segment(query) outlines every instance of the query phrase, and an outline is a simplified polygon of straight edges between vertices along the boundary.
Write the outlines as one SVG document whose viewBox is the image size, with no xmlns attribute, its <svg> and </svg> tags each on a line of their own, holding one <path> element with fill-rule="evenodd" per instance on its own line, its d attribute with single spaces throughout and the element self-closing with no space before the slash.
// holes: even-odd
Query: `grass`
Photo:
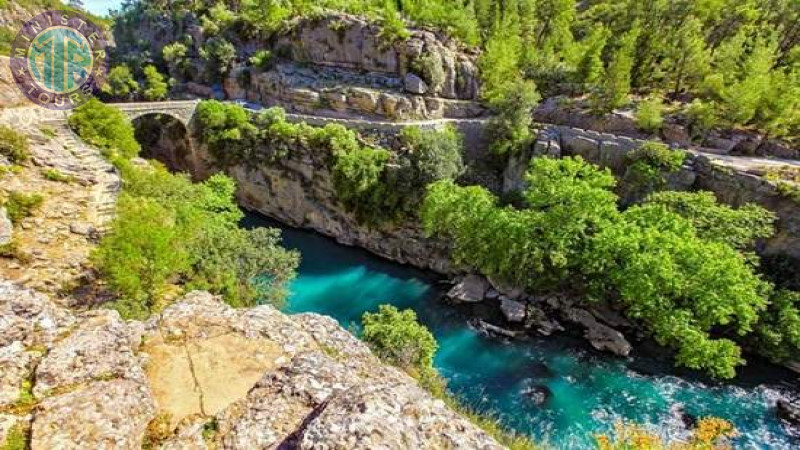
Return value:
<svg viewBox="0 0 800 450">
<path fill-rule="evenodd" d="M 0 258 L 9 258 L 14 259 L 24 264 L 30 262 L 31 256 L 27 253 L 23 251 L 21 246 L 17 240 L 13 240 L 6 244 L 0 245 Z"/>
<path fill-rule="evenodd" d="M 74 177 L 66 174 L 56 169 L 46 169 L 43 173 L 44 178 L 50 181 L 60 182 L 65 183 L 70 183 L 75 181 Z"/>
<path fill-rule="evenodd" d="M 4 206 L 12 223 L 16 224 L 25 218 L 29 217 L 40 207 L 44 200 L 44 196 L 38 193 L 30 194 L 19 192 L 11 192 L 8 198 L 0 204 L 0 206 Z"/>
<path fill-rule="evenodd" d="M 163 412 L 158 414 L 155 418 L 148 423 L 142 443 L 142 449 L 146 450 L 159 448 L 165 441 L 171 437 L 173 433 L 173 429 L 170 425 L 171 419 L 171 414 Z"/>
<path fill-rule="evenodd" d="M 29 446 L 30 435 L 29 434 L 29 428 L 24 424 L 18 422 L 11 427 L 6 436 L 6 439 L 0 450 L 26 450 Z"/>
<path fill-rule="evenodd" d="M 55 129 L 53 127 L 45 125 L 43 125 L 39 127 L 40 132 L 49 140 L 54 138 L 57 134 Z"/>
</svg>

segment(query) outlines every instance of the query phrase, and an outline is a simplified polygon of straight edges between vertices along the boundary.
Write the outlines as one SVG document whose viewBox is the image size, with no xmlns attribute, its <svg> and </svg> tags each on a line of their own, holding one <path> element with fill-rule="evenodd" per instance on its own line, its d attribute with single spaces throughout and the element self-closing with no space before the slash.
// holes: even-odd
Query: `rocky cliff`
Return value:
<svg viewBox="0 0 800 450">
<path fill-rule="evenodd" d="M 175 15 L 165 11 L 161 14 L 142 14 L 135 23 L 119 23 L 115 30 L 120 54 L 148 52 L 159 60 L 163 47 L 174 42 L 190 42 L 180 68 L 170 64 L 170 74 L 180 82 L 179 90 L 194 96 L 249 100 L 267 105 L 281 105 L 290 111 L 311 112 L 333 116 L 370 116 L 397 120 L 417 118 L 476 117 L 485 111 L 477 100 L 479 84 L 475 53 L 442 34 L 420 29 L 412 29 L 408 36 L 395 39 L 385 36 L 381 27 L 370 20 L 342 13 L 326 13 L 319 17 L 299 18 L 286 23 L 283 30 L 268 36 L 253 37 L 244 32 L 230 31 L 223 36 L 237 49 L 234 59 L 222 74 L 215 74 L 216 62 L 202 58 L 205 47 L 219 41 L 221 37 L 205 33 L 194 14 Z M 263 51 L 270 52 L 269 60 L 259 65 L 252 63 L 251 57 Z"/>
<path fill-rule="evenodd" d="M 341 449 L 501 449 L 497 442 L 424 391 L 407 374 L 381 363 L 363 344 L 329 318 L 314 314 L 287 316 L 269 306 L 235 311 L 208 293 L 192 292 L 147 322 L 123 321 L 116 312 L 102 309 L 77 314 L 58 306 L 42 294 L 5 282 L 0 283 L 0 443 L 28 441 L 32 450 L 63 448 L 122 449 L 154 448 L 171 449 L 252 449 L 256 448 Z"/>
</svg>

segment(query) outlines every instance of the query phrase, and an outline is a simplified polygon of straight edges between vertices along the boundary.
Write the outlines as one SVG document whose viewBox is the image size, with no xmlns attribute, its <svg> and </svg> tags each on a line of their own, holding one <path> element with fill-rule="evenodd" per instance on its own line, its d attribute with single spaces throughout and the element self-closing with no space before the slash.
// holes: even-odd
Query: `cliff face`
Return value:
<svg viewBox="0 0 800 450">
<path fill-rule="evenodd" d="M 340 243 L 362 247 L 376 254 L 395 261 L 433 270 L 445 274 L 454 273 L 456 269 L 449 260 L 449 248 L 445 243 L 425 236 L 421 227 L 415 220 L 379 225 L 367 225 L 361 222 L 339 202 L 329 165 L 327 152 L 301 145 L 293 146 L 281 160 L 273 162 L 247 161 L 224 167 L 219 165 L 199 139 L 193 139 L 193 153 L 177 159 L 177 165 L 200 179 L 222 170 L 237 181 L 237 196 L 240 204 L 245 208 L 256 211 L 290 226 L 313 230 L 336 239 Z M 176 161 L 172 154 L 165 159 Z"/>
<path fill-rule="evenodd" d="M 363 344 L 329 318 L 313 314 L 287 316 L 268 306 L 236 311 L 205 292 L 192 292 L 147 322 L 124 322 L 115 311 L 101 310 L 75 314 L 54 304 L 46 296 L 0 281 L 0 443 L 29 427 L 31 449 L 72 448 L 139 449 L 144 441 L 152 448 L 178 449 L 329 448 L 365 449 L 450 448 L 502 448 L 491 438 L 417 386 L 415 381 L 397 369 L 382 364 Z"/>
<path fill-rule="evenodd" d="M 170 74 L 181 83 L 180 89 L 193 96 L 243 99 L 268 105 L 281 105 L 290 111 L 319 113 L 332 116 L 358 115 L 380 117 L 393 120 L 450 117 L 475 117 L 485 112 L 477 101 L 479 85 L 476 55 L 445 36 L 426 30 L 410 30 L 409 37 L 393 40 L 383 36 L 381 27 L 362 18 L 340 13 L 330 13 L 322 17 L 298 19 L 287 23 L 286 30 L 266 38 L 253 38 L 242 32 L 228 32 L 223 36 L 237 51 L 224 74 L 214 74 L 216 63 L 202 58 L 203 49 L 210 43 L 219 42 L 220 36 L 206 36 L 192 13 L 179 17 L 164 11 L 162 15 L 142 15 L 135 23 L 118 23 L 115 33 L 121 55 L 146 50 L 158 60 L 165 45 L 175 42 L 190 42 L 182 68 L 170 65 Z M 266 50 L 272 55 L 266 63 L 256 66 L 249 60 L 253 55 Z"/>
</svg>

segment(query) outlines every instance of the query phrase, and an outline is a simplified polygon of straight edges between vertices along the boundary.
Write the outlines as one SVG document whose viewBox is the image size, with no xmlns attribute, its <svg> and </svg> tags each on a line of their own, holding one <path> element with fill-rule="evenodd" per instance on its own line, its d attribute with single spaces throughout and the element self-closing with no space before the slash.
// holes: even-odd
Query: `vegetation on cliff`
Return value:
<svg viewBox="0 0 800 450">
<path fill-rule="evenodd" d="M 284 286 L 294 275 L 299 255 L 280 246 L 280 232 L 274 229 L 243 230 L 238 224 L 243 215 L 234 201 L 235 184 L 228 176 L 216 175 L 201 183 L 192 183 L 187 175 L 170 173 L 156 162 L 144 167 L 129 160 L 139 152 L 130 121 L 116 109 L 94 100 L 77 109 L 70 118 L 70 122 L 83 139 L 105 148 L 121 172 L 125 187 L 119 198 L 117 216 L 110 231 L 102 240 L 92 258 L 103 279 L 119 298 L 114 305 L 125 317 L 142 318 L 160 309 L 171 286 L 182 285 L 189 289 L 204 289 L 220 295 L 232 306 L 249 306 L 264 302 L 281 302 L 285 295 Z"/>
<path fill-rule="evenodd" d="M 328 167 L 331 172 L 339 201 L 364 222 L 375 224 L 413 216 L 428 184 L 437 180 L 457 178 L 464 170 L 462 158 L 463 144 L 461 135 L 452 126 L 439 130 L 407 129 L 399 136 L 403 151 L 393 153 L 382 147 L 367 143 L 354 131 L 338 124 L 315 127 L 302 122 L 294 123 L 288 121 L 283 109 L 271 108 L 252 115 L 239 105 L 210 100 L 199 103 L 196 116 L 201 138 L 222 165 L 276 163 L 293 155 L 304 148 L 323 150 Z"/>
<path fill-rule="evenodd" d="M 578 158 L 553 159 L 535 158 L 526 178 L 530 187 L 524 194 L 524 209 L 500 205 L 497 198 L 480 186 L 462 187 L 446 181 L 432 184 L 421 213 L 425 229 L 453 240 L 456 260 L 474 266 L 487 275 L 536 290 L 563 289 L 581 290 L 587 299 L 602 298 L 618 302 L 629 317 L 643 324 L 659 342 L 676 350 L 677 363 L 725 378 L 734 376 L 735 367 L 743 363 L 739 346 L 733 341 L 751 333 L 759 320 L 766 321 L 762 336 L 769 337 L 784 350 L 794 344 L 794 333 L 778 324 L 792 322 L 792 302 L 778 304 L 780 319 L 767 319 L 766 311 L 771 286 L 756 274 L 753 255 L 740 252 L 752 248 L 755 239 L 771 234 L 774 214 L 752 205 L 737 209 L 719 205 L 709 193 L 657 193 L 643 203 L 620 212 L 613 189 L 616 181 L 610 173 Z M 780 351 L 761 350 L 768 355 L 779 357 Z"/>
</svg>

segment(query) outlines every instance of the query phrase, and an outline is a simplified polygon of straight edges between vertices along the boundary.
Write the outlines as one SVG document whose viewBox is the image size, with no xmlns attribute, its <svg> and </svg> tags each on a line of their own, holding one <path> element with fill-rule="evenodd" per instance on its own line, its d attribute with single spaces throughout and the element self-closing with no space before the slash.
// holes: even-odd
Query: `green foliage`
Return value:
<svg viewBox="0 0 800 450">
<path fill-rule="evenodd" d="M 531 131 L 531 127 L 533 120 L 533 111 L 541 98 L 532 81 L 517 78 L 515 82 L 503 86 L 503 90 L 492 103 L 495 114 L 488 127 L 493 139 L 492 150 L 499 154 L 504 154 L 518 152 L 530 145 L 535 136 Z"/>
<path fill-rule="evenodd" d="M 460 187 L 447 180 L 432 184 L 422 206 L 421 216 L 425 231 L 451 240 L 455 262 L 471 265 L 485 275 L 531 289 L 565 288 L 584 293 L 585 299 L 601 298 L 618 303 L 628 317 L 645 326 L 660 343 L 676 350 L 676 363 L 724 378 L 733 377 L 736 366 L 743 362 L 740 348 L 729 336 L 739 338 L 750 333 L 765 308 L 770 286 L 755 274 L 750 260 L 738 250 L 750 248 L 754 239 L 769 236 L 774 216 L 760 208 L 748 206 L 737 209 L 719 205 L 707 194 L 662 193 L 653 195 L 647 203 L 620 212 L 613 190 L 615 181 L 611 174 L 575 158 L 560 159 L 536 158 L 529 171 L 523 209 L 499 206 L 497 199 L 482 187 Z M 640 159 L 660 169 L 680 167 L 680 159 L 672 154 L 644 150 Z"/>
<path fill-rule="evenodd" d="M 113 291 L 121 297 L 114 305 L 125 318 L 143 319 L 158 311 L 159 301 L 168 281 L 177 282 L 177 275 L 188 270 L 190 264 L 189 257 L 182 243 L 186 237 L 183 231 L 178 227 L 176 214 L 152 199 L 134 197 L 129 195 L 121 195 L 118 202 L 118 216 L 113 225 L 113 231 L 104 238 L 92 257 L 95 265 Z"/>
<path fill-rule="evenodd" d="M 73 111 L 69 118 L 69 124 L 83 140 L 102 149 L 109 155 L 118 155 L 124 158 L 132 158 L 138 154 L 140 147 L 135 138 L 133 125 L 128 117 L 115 107 L 106 105 L 95 98 L 93 98 Z"/>
<path fill-rule="evenodd" d="M 30 157 L 29 146 L 27 136 L 16 131 L 10 127 L 4 125 L 0 125 L 0 156 L 7 158 L 12 164 L 20 164 L 26 162 Z"/>
<path fill-rule="evenodd" d="M 332 169 L 334 184 L 339 200 L 358 215 L 366 220 L 373 220 L 373 212 L 379 213 L 379 206 L 387 192 L 382 181 L 382 175 L 391 155 L 384 149 L 375 149 L 361 145 L 349 151 L 334 153 L 334 163 Z"/>
<path fill-rule="evenodd" d="M 690 222 L 661 205 L 653 204 L 633 207 L 625 211 L 616 226 L 606 227 L 593 239 L 592 264 L 588 267 L 606 287 L 618 292 L 628 316 L 644 323 L 653 333 L 657 341 L 676 350 L 676 363 L 691 368 L 704 370 L 716 377 L 731 378 L 735 375 L 735 367 L 743 363 L 739 347 L 732 340 L 710 336 L 715 327 L 726 326 L 739 336 L 750 332 L 760 313 L 766 306 L 765 296 L 770 287 L 756 276 L 744 256 L 726 244 L 704 240 L 698 236 Z"/>
<path fill-rule="evenodd" d="M 631 76 L 635 61 L 634 57 L 636 44 L 640 34 L 640 29 L 636 23 L 628 32 L 623 35 L 608 64 L 605 75 L 604 80 L 593 94 L 591 98 L 593 109 L 601 113 L 609 112 L 626 104 L 631 87 Z"/>
<path fill-rule="evenodd" d="M 129 99 L 139 90 L 139 84 L 135 79 L 129 67 L 124 64 L 113 66 L 109 73 L 106 82 L 102 88 L 102 92 L 121 99 Z"/>
<path fill-rule="evenodd" d="M 381 358 L 397 366 L 422 372 L 433 370 L 433 358 L 438 348 L 438 344 L 432 334 L 425 326 L 418 323 L 416 313 L 410 309 L 401 311 L 391 305 L 380 305 L 377 313 L 365 312 L 362 319 L 363 325 L 362 339 L 368 343 L 373 351 Z"/>
<path fill-rule="evenodd" d="M 759 352 L 776 362 L 783 362 L 792 360 L 800 351 L 800 292 L 785 290 L 779 290 L 772 294 L 766 313 L 761 316 L 759 321 L 755 326 L 754 340 Z"/>
<path fill-rule="evenodd" d="M 251 306 L 261 302 L 280 303 L 285 295 L 284 285 L 293 277 L 299 256 L 280 247 L 280 237 L 278 231 L 264 229 L 244 230 L 237 227 L 242 214 L 234 202 L 235 183 L 224 175 L 214 175 L 203 183 L 193 184 L 185 175 L 173 175 L 161 166 L 139 169 L 124 161 L 118 161 L 125 183 L 125 189 L 120 199 L 117 218 L 110 233 L 103 239 L 93 257 L 96 266 L 108 284 L 121 298 L 114 305 L 126 317 L 145 317 L 161 308 L 163 296 L 170 284 L 181 283 L 192 289 L 204 289 L 221 296 L 232 306 Z"/>
<path fill-rule="evenodd" d="M 683 151 L 670 149 L 667 145 L 653 141 L 649 141 L 640 147 L 630 152 L 626 156 L 628 166 L 622 180 L 626 196 L 630 200 L 637 200 L 654 191 L 661 190 L 667 186 L 667 176 L 679 170 L 682 166 L 687 154 Z"/>
<path fill-rule="evenodd" d="M 421 76 L 428 85 L 432 91 L 436 91 L 441 86 L 444 81 L 445 75 L 441 62 L 436 54 L 432 53 L 426 53 L 419 56 L 411 62 L 410 66 L 413 71 Z"/>
<path fill-rule="evenodd" d="M 268 69 L 272 59 L 272 53 L 268 50 L 263 49 L 258 51 L 248 60 L 252 65 L 260 69 L 264 70 Z"/>
<path fill-rule="evenodd" d="M 663 205 L 672 212 L 677 213 L 691 222 L 699 237 L 706 240 L 724 243 L 737 250 L 749 250 L 753 248 L 756 240 L 770 237 L 774 232 L 774 224 L 777 219 L 776 214 L 760 206 L 753 204 L 747 204 L 737 208 L 718 203 L 715 196 L 712 192 L 703 191 L 699 192 L 661 192 L 650 195 L 647 199 L 646 204 Z"/>
<path fill-rule="evenodd" d="M 662 99 L 658 97 L 651 97 L 638 105 L 635 115 L 636 124 L 639 129 L 651 133 L 659 132 L 663 124 L 663 113 L 664 107 Z"/>
<path fill-rule="evenodd" d="M 149 65 L 144 68 L 145 83 L 144 84 L 143 94 L 146 100 L 151 101 L 162 100 L 166 98 L 168 91 L 168 85 L 164 77 L 155 66 Z"/>
<path fill-rule="evenodd" d="M 464 170 L 464 165 L 462 157 L 463 149 L 463 137 L 454 126 L 448 125 L 441 130 L 424 130 L 417 127 L 405 127 L 400 136 L 403 146 L 407 149 L 415 174 L 414 185 L 423 188 L 433 182 L 444 179 L 456 179 Z"/>
<path fill-rule="evenodd" d="M 690 121 L 691 129 L 693 137 L 703 137 L 709 131 L 719 124 L 719 117 L 714 104 L 695 99 L 687 107 L 686 113 Z"/>
<path fill-rule="evenodd" d="M 8 216 L 12 223 L 17 224 L 22 220 L 33 215 L 33 213 L 44 203 L 44 195 L 37 193 L 26 193 L 13 191 L 8 194 L 7 198 L 0 203 L 0 205 L 6 208 Z"/>
<path fill-rule="evenodd" d="M 70 175 L 65 174 L 57 169 L 47 168 L 43 173 L 44 178 L 50 181 L 60 182 L 65 183 L 70 183 L 76 180 Z"/>
<path fill-rule="evenodd" d="M 589 237 L 616 216 L 616 196 L 609 190 L 615 183 L 613 176 L 606 170 L 601 170 L 576 157 L 559 160 L 540 158 L 534 160 L 527 179 L 531 187 L 524 195 L 531 209 L 518 210 L 499 206 L 496 198 L 482 187 L 460 187 L 448 181 L 433 183 L 423 204 L 421 215 L 427 233 L 438 233 L 453 240 L 455 261 L 473 265 L 486 275 L 531 288 L 551 287 L 571 277 L 580 277 Z"/>
<path fill-rule="evenodd" d="M 205 45 L 199 50 L 200 57 L 207 62 L 206 66 L 207 72 L 206 76 L 207 80 L 213 82 L 218 81 L 226 75 L 231 68 L 236 58 L 236 49 L 231 42 L 221 37 L 212 37 L 206 41 Z"/>
<path fill-rule="evenodd" d="M 5 443 L 3 445 L 2 450 L 28 450 L 30 443 L 29 431 L 21 422 L 17 422 L 9 429 L 5 439 Z"/>
</svg>

